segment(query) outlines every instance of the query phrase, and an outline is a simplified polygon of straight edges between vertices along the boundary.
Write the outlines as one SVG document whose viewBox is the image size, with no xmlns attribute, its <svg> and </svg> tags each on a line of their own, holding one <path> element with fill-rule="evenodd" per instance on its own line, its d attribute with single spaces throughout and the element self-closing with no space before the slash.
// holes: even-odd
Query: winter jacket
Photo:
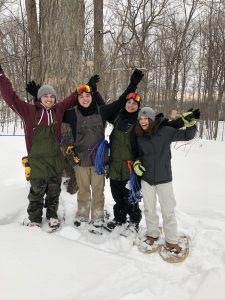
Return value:
<svg viewBox="0 0 225 300">
<path fill-rule="evenodd" d="M 119 113 L 115 119 L 114 124 L 114 128 L 110 136 L 110 156 L 109 177 L 112 179 L 121 181 L 129 180 L 130 175 L 127 162 L 128 160 L 132 160 L 138 156 L 138 151 L 137 136 L 134 129 L 136 123 L 139 110 L 133 113 L 127 112 L 124 107 Z M 156 120 L 163 126 L 167 126 L 177 128 L 183 127 L 183 122 L 181 118 L 171 121 L 166 118 L 161 118 L 161 117 Z"/>
<path fill-rule="evenodd" d="M 77 106 L 79 111 L 84 115 L 98 114 L 98 109 L 104 124 L 105 124 L 107 120 L 109 123 L 113 123 L 118 114 L 119 111 L 125 106 L 126 100 L 126 96 L 130 93 L 135 91 L 137 87 L 136 85 L 130 83 L 124 93 L 120 96 L 118 100 L 113 102 L 112 103 L 99 106 L 99 109 L 97 104 L 95 104 L 99 102 L 98 101 L 94 99 L 101 96 L 98 92 L 94 94 L 94 97 L 92 97 L 93 101 L 90 108 L 83 108 L 78 104 Z M 66 123 L 70 124 L 70 125 L 74 139 L 75 141 L 76 137 L 76 133 L 77 119 L 76 114 L 74 109 L 71 109 L 66 111 L 63 118 L 63 122 Z"/>
<path fill-rule="evenodd" d="M 171 156 L 171 151 L 170 146 L 172 142 L 179 141 L 187 141 L 193 139 L 197 131 L 197 127 L 193 126 L 189 128 L 183 129 L 178 129 L 166 126 L 160 126 L 154 134 L 150 135 L 146 134 L 137 138 L 139 154 L 139 158 L 142 164 L 146 170 L 142 175 L 142 179 L 147 182 L 151 185 L 166 183 L 172 181 Z"/>
<path fill-rule="evenodd" d="M 60 143 L 61 137 L 61 128 L 64 111 L 77 104 L 77 97 L 76 93 L 72 93 L 69 97 L 65 98 L 62 102 L 59 102 L 49 109 L 47 109 L 38 101 L 35 102 L 35 104 L 30 104 L 26 102 L 21 100 L 16 94 L 12 87 L 12 85 L 8 78 L 5 75 L 3 71 L 0 75 L 0 93 L 2 97 L 12 110 L 16 112 L 21 118 L 23 122 L 25 135 L 26 145 L 28 153 L 32 145 L 35 127 L 37 124 L 45 126 L 49 126 L 53 121 L 54 116 L 54 130 L 56 138 Z"/>
<path fill-rule="evenodd" d="M 113 123 L 114 120 L 121 108 L 125 106 L 126 101 L 126 97 L 130 92 L 134 92 L 138 86 L 130 83 L 124 93 L 120 96 L 118 100 L 113 102 L 109 104 L 99 106 L 97 105 L 94 97 L 92 97 L 93 100 L 89 108 L 84 108 L 78 104 L 76 109 L 72 109 L 65 112 L 63 119 L 63 122 L 70 124 L 74 140 L 75 148 L 79 155 L 79 149 L 82 149 L 82 152 L 90 151 L 90 155 L 92 159 L 92 165 L 94 165 L 94 155 L 93 149 L 97 144 L 100 140 L 104 138 L 104 125 L 106 121 Z M 93 135 L 91 138 L 88 132 L 85 133 L 85 130 L 83 130 L 85 126 Z M 94 127 L 92 128 L 92 123 L 89 123 L 91 119 L 94 123 Z M 93 139 L 96 139 L 96 144 L 95 142 L 93 146 Z M 99 116 L 101 121 L 97 122 Z M 80 155 L 82 156 L 85 154 L 83 153 Z M 83 135 L 83 140 L 81 139 Z M 79 120 L 82 119 L 82 122 Z M 83 118 L 80 117 L 83 116 Z M 82 160 L 81 163 L 82 166 Z"/>
<path fill-rule="evenodd" d="M 138 111 L 131 113 L 127 112 L 124 107 L 118 115 L 114 123 L 114 128 L 110 136 L 110 148 L 109 171 L 109 177 L 114 180 L 123 181 L 129 180 L 130 175 L 128 165 L 128 160 L 134 160 L 134 150 L 133 145 L 136 144 L 135 137 L 133 129 L 137 119 Z"/>
<path fill-rule="evenodd" d="M 95 113 L 90 115 L 85 116 L 79 111 L 77 107 L 73 110 L 75 110 L 77 122 L 76 130 L 76 134 L 74 144 L 76 151 L 80 160 L 80 166 L 87 167 L 94 166 L 97 147 L 100 141 L 104 139 L 104 128 L 103 124 L 102 119 L 99 113 Z"/>
</svg>

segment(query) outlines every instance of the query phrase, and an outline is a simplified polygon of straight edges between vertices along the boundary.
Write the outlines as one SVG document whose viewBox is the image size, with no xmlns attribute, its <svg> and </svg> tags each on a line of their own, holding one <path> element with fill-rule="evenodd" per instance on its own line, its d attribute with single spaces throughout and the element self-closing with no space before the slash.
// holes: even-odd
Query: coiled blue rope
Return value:
<svg viewBox="0 0 225 300">
<path fill-rule="evenodd" d="M 137 176 L 134 172 L 131 172 L 130 177 L 130 184 L 129 197 L 128 199 L 130 203 L 135 204 L 141 201 L 142 199 L 142 193 L 140 185 L 138 181 Z"/>
<path fill-rule="evenodd" d="M 130 179 L 128 183 L 129 185 L 129 194 L 128 199 L 130 203 L 135 204 L 141 201 L 142 197 L 142 193 L 140 185 L 138 181 L 137 175 L 136 174 L 132 169 L 132 164 L 133 164 L 132 160 L 128 160 L 127 162 L 129 171 L 130 173 Z"/>
<path fill-rule="evenodd" d="M 98 175 L 101 175 L 105 173 L 106 166 L 108 163 L 109 149 L 109 145 L 107 140 L 103 139 L 104 140 L 100 141 L 97 147 L 97 150 L 95 160 L 95 170 Z"/>
</svg>

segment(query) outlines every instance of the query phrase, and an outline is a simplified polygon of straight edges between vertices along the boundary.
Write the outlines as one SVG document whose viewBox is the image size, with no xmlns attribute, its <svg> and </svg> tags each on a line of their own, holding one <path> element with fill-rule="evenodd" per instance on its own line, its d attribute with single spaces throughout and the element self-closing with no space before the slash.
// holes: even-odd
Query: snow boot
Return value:
<svg viewBox="0 0 225 300">
<path fill-rule="evenodd" d="M 58 229 L 60 226 L 60 221 L 58 219 L 54 218 L 50 218 L 49 222 L 48 223 L 49 227 L 53 229 Z"/>
<path fill-rule="evenodd" d="M 32 222 L 28 219 L 30 218 L 26 218 L 24 219 L 22 224 L 25 226 L 32 227 L 41 227 L 41 223 L 36 222 Z"/>
<path fill-rule="evenodd" d="M 170 243 L 166 242 L 166 249 L 170 252 L 175 254 L 179 254 L 181 251 L 181 247 L 177 244 Z"/>
<path fill-rule="evenodd" d="M 99 235 L 102 235 L 103 233 L 102 229 L 103 227 L 104 221 L 101 219 L 97 220 L 93 220 L 89 223 L 90 227 L 89 232 L 92 233 Z"/>
<path fill-rule="evenodd" d="M 114 218 L 114 220 L 107 222 L 104 226 L 104 228 L 110 232 L 111 232 L 118 226 L 122 226 L 122 223 L 118 221 L 117 222 Z"/>
<path fill-rule="evenodd" d="M 77 216 L 74 221 L 74 225 L 75 227 L 79 227 L 83 224 L 87 223 L 89 221 L 85 218 L 81 217 L 78 218 Z"/>
<path fill-rule="evenodd" d="M 137 242 L 137 246 L 138 250 L 146 254 L 154 253 L 154 252 L 158 251 L 160 246 L 158 242 L 159 240 L 159 238 L 155 238 L 150 236 L 146 236 L 145 238 L 140 240 Z"/>
</svg>

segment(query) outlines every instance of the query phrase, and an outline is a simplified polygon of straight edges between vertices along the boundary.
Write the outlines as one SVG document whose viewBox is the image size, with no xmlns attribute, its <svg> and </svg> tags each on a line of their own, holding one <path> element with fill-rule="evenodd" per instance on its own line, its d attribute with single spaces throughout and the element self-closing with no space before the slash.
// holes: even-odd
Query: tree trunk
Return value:
<svg viewBox="0 0 225 300">
<path fill-rule="evenodd" d="M 99 74 L 101 78 L 101 76 L 103 72 L 102 70 L 103 50 L 103 0 L 94 0 L 94 72 L 95 74 Z"/>
<path fill-rule="evenodd" d="M 42 46 L 42 80 L 44 83 L 48 83 L 52 85 L 56 88 L 59 98 L 63 98 L 72 92 L 77 85 L 80 75 L 80 70 L 82 66 L 81 60 L 84 38 L 84 16 L 85 8 L 83 0 L 40 0 L 40 30 Z"/>
<path fill-rule="evenodd" d="M 26 11 L 27 15 L 28 28 L 28 32 L 30 40 L 31 48 L 30 46 L 31 52 L 30 56 L 31 64 L 31 78 L 38 82 L 40 82 L 41 71 L 40 60 L 40 36 L 38 30 L 38 23 L 37 18 L 36 5 L 35 0 L 25 0 Z"/>
</svg>

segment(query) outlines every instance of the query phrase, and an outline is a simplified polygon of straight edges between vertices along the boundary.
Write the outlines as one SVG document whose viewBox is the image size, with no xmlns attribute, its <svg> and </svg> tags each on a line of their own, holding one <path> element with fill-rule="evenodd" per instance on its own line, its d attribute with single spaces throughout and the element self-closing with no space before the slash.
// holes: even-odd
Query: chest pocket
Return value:
<svg viewBox="0 0 225 300">
<path fill-rule="evenodd" d="M 76 151 L 78 154 L 81 160 L 80 162 L 81 166 L 93 166 L 94 164 L 96 151 L 98 143 L 103 139 L 104 139 L 104 128 L 101 116 L 99 113 L 88 116 L 83 116 L 76 108 L 75 111 L 76 111 L 77 119 L 77 128 L 75 145 Z"/>
<path fill-rule="evenodd" d="M 54 131 L 54 125 L 46 126 L 39 126 L 41 125 L 37 126 L 36 125 L 33 143 L 28 156 L 31 169 L 31 179 L 38 178 L 46 178 L 61 175 L 64 167 L 64 159 L 58 142 L 55 136 Z"/>
</svg>

